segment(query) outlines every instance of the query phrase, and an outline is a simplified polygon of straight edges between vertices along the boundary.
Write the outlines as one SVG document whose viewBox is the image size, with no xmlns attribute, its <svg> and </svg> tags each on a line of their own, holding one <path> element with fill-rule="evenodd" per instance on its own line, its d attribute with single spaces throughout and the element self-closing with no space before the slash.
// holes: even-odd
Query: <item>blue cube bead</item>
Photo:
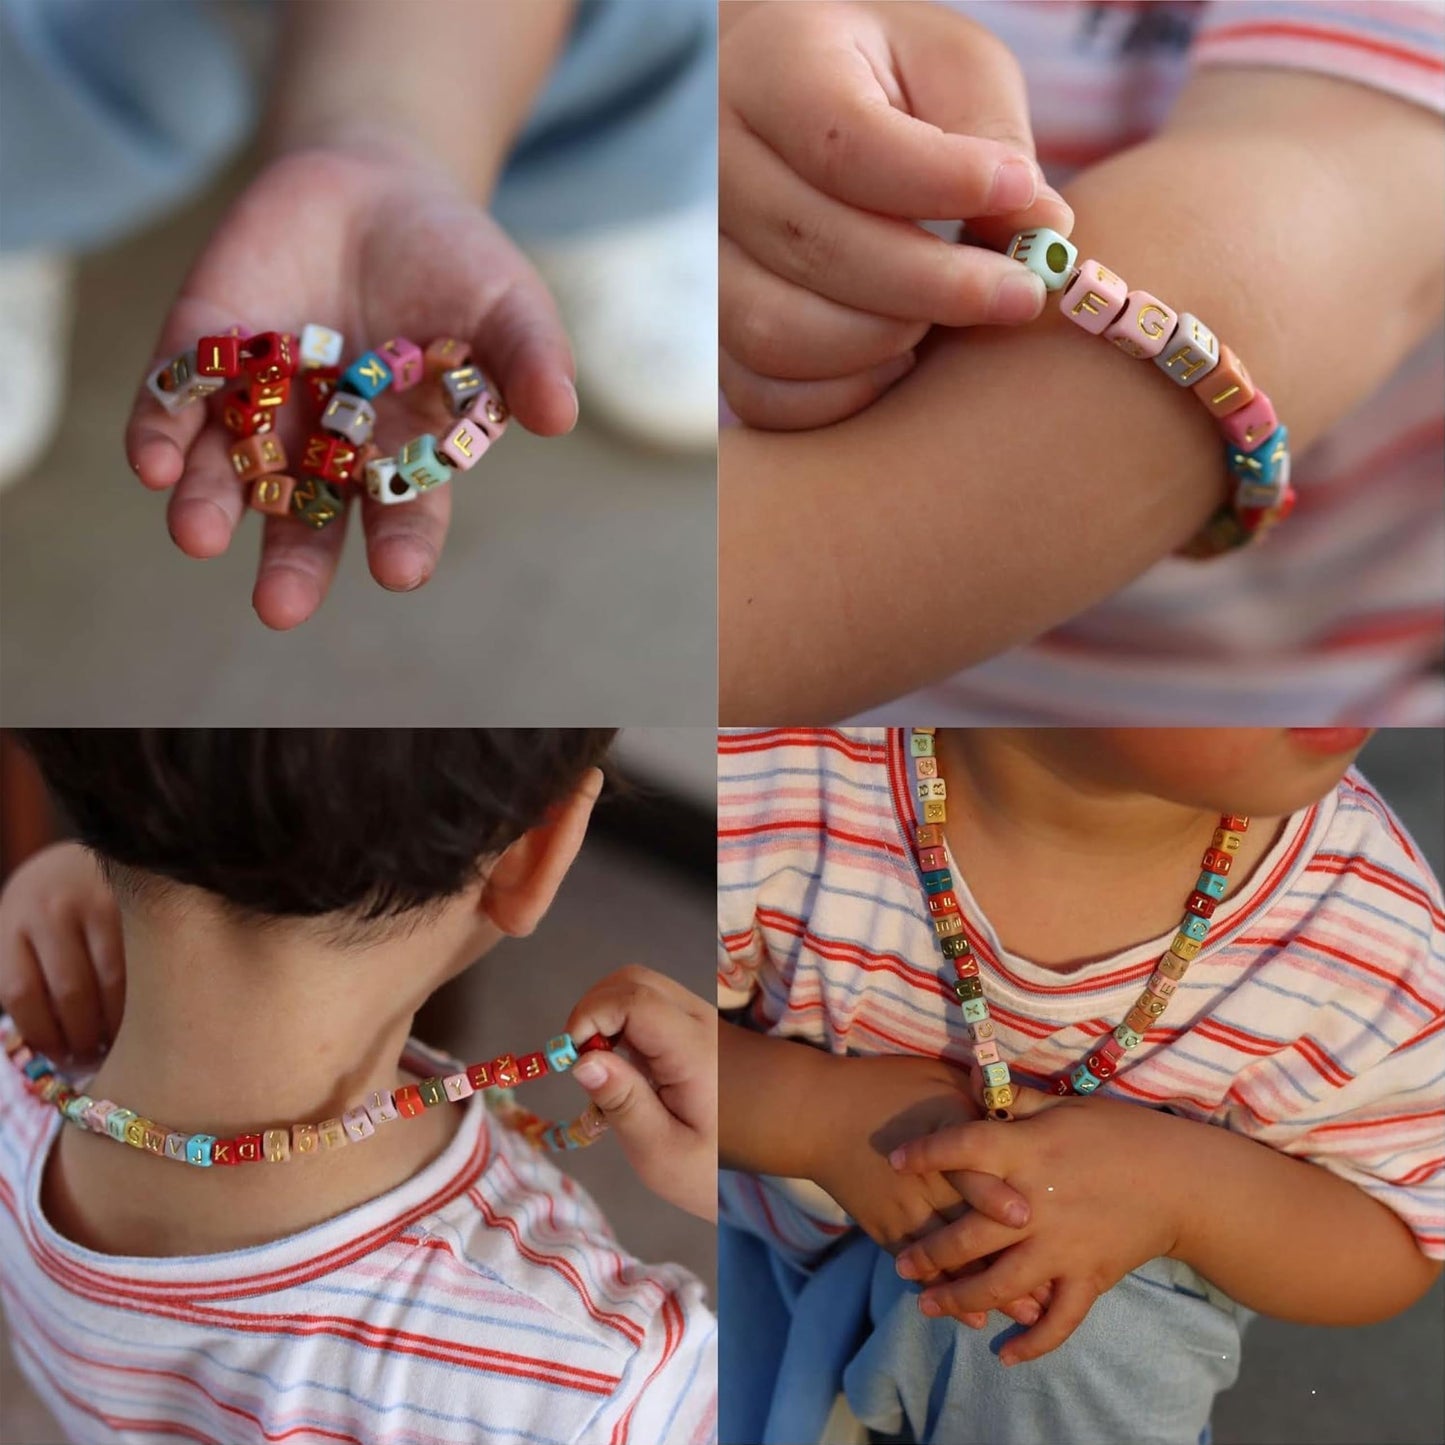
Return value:
<svg viewBox="0 0 1445 1445">
<path fill-rule="evenodd" d="M 578 1054 L 569 1034 L 563 1033 L 549 1040 L 544 1048 L 550 1069 L 559 1073 L 567 1071 L 577 1060 Z"/>
<path fill-rule="evenodd" d="M 210 1167 L 212 1163 L 212 1148 L 216 1136 L 204 1134 L 194 1134 L 187 1137 L 185 1147 L 187 1163 L 201 1167 Z"/>
<path fill-rule="evenodd" d="M 985 1087 L 1000 1087 L 1010 1082 L 1010 1073 L 1007 1065 L 1001 1062 L 985 1065 L 982 1070 L 982 1074 Z"/>
<path fill-rule="evenodd" d="M 448 482 L 452 475 L 452 467 L 437 454 L 435 437 L 429 434 L 415 438 L 403 447 L 397 457 L 397 474 L 402 476 L 420 491 Z"/>
<path fill-rule="evenodd" d="M 1288 445 L 1288 428 L 1280 424 L 1257 449 L 1247 452 L 1234 445 L 1225 446 L 1228 472 L 1241 484 L 1259 488 L 1268 488 L 1282 493 L 1290 478 L 1290 457 Z"/>
<path fill-rule="evenodd" d="M 1227 886 L 1227 881 L 1224 875 L 1204 870 L 1199 876 L 1196 882 L 1196 890 L 1207 894 L 1214 899 L 1223 899 Z"/>
<path fill-rule="evenodd" d="M 1070 1076 L 1070 1080 L 1076 1092 L 1083 1094 L 1091 1093 L 1098 1088 L 1101 1081 L 1089 1069 L 1086 1064 L 1080 1064 Z"/>
<path fill-rule="evenodd" d="M 37 1055 L 25 1064 L 24 1071 L 28 1078 L 35 1081 L 54 1072 L 53 1064 L 43 1055 Z"/>
<path fill-rule="evenodd" d="M 389 387 L 394 376 L 387 364 L 375 351 L 367 351 L 343 372 L 338 382 L 338 388 L 370 400 Z"/>
<path fill-rule="evenodd" d="M 1062 235 L 1047 228 L 1037 228 L 1014 235 L 1005 253 L 1039 276 L 1049 292 L 1061 290 L 1067 283 L 1076 263 L 1077 249 Z"/>
<path fill-rule="evenodd" d="M 1194 940 L 1203 941 L 1207 936 L 1210 925 L 1208 920 L 1193 914 L 1187 914 L 1179 930 Z"/>
<path fill-rule="evenodd" d="M 952 876 L 948 869 L 926 872 L 922 875 L 925 892 L 931 894 L 947 891 L 952 888 Z"/>
</svg>

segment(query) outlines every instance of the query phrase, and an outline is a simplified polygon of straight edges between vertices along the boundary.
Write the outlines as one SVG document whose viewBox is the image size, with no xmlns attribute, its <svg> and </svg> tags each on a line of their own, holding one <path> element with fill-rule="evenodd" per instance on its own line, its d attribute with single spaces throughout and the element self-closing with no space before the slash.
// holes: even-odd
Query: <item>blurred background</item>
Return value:
<svg viewBox="0 0 1445 1445">
<path fill-rule="evenodd" d="M 715 940 L 715 791 L 714 732 L 706 728 L 643 728 L 623 731 L 615 755 L 621 787 L 599 805 L 587 842 L 545 921 L 531 937 L 513 941 L 433 994 L 415 1022 L 416 1037 L 468 1059 L 492 1056 L 513 1046 L 517 1037 L 548 1037 L 558 1029 L 558 1019 L 591 984 L 627 963 L 640 963 L 675 978 L 710 1001 L 713 991 Z M 624 1247 L 645 1260 L 680 1262 L 705 1282 L 716 1309 L 716 1255 L 714 1227 L 657 1200 L 637 1182 L 617 1148 L 604 1139 L 591 1148 L 562 1155 L 559 1162 L 593 1194 Z M 31 766 L 15 744 L 0 734 L 0 874 L 7 876 L 28 854 L 56 837 L 56 825 Z M 0 1314 L 0 1441 L 8 1445 L 55 1445 L 62 1437 L 15 1367 Z M 586 1105 L 581 1090 L 566 1079 L 538 1080 L 533 1108 L 569 1119 Z"/>
<path fill-rule="evenodd" d="M 593 725 L 597 719 L 709 724 L 715 720 L 715 74 L 711 0 L 580 0 L 570 41 L 516 149 L 493 210 L 546 273 L 578 350 L 582 423 L 570 437 L 541 441 L 515 426 L 479 468 L 457 480 L 452 528 L 436 575 L 413 594 L 386 593 L 367 574 L 355 519 L 333 591 L 315 616 L 290 633 L 269 632 L 250 609 L 262 518 L 248 512 L 226 556 L 202 562 L 184 557 L 166 534 L 165 497 L 141 488 L 122 455 L 122 430 L 161 323 L 193 258 L 259 162 L 252 140 L 280 4 L 231 0 L 0 0 L 0 350 L 0 632 L 0 708 L 10 725 L 439 724 Z"/>
</svg>

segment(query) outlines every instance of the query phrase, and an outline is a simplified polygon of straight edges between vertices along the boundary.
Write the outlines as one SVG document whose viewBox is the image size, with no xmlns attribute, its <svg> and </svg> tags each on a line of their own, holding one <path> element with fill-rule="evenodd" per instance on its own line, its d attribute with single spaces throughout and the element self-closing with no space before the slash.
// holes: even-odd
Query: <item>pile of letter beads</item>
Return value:
<svg viewBox="0 0 1445 1445">
<path fill-rule="evenodd" d="M 223 335 L 201 337 L 195 348 L 157 367 L 147 380 L 148 391 L 171 413 L 222 388 L 231 378 L 244 383 L 223 399 L 222 420 L 237 439 L 228 452 L 238 480 L 249 485 L 251 508 L 272 515 L 291 515 L 319 529 L 344 512 L 344 488 L 360 481 L 383 506 L 405 503 L 474 466 L 505 429 L 509 415 L 501 396 L 470 359 L 468 344 L 454 338 L 439 338 L 424 349 L 404 337 L 394 337 L 341 369 L 345 338 L 333 329 L 311 323 L 298 336 L 274 331 L 251 335 L 237 328 Z M 421 436 L 407 443 L 396 456 L 381 456 L 371 440 L 376 421 L 375 398 L 385 391 L 405 392 L 425 380 L 437 380 L 455 421 L 440 437 Z M 307 438 L 292 477 L 285 448 L 274 434 L 276 409 L 285 404 L 298 375 L 316 427 Z"/>
<path fill-rule="evenodd" d="M 916 832 L 917 854 L 930 916 L 942 954 L 954 964 L 954 989 L 983 1079 L 983 1103 L 989 1119 L 1007 1119 L 1014 1096 L 1008 1068 L 1001 1058 L 979 975 L 979 967 L 964 932 L 963 918 L 948 866 L 943 830 L 946 820 L 947 784 L 939 777 L 935 749 L 935 729 L 911 729 L 910 746 L 916 781 L 917 805 L 921 819 Z"/>
<path fill-rule="evenodd" d="M 580 1053 L 567 1033 L 551 1038 L 543 1050 L 518 1056 L 506 1055 L 470 1066 L 457 1074 L 435 1077 L 391 1091 L 375 1091 L 364 1104 L 330 1119 L 227 1138 L 176 1132 L 107 1101 L 78 1093 L 60 1077 L 51 1061 L 26 1046 L 8 1017 L 0 1023 L 0 1040 L 13 1064 L 25 1073 L 29 1091 L 55 1105 L 67 1119 L 79 1126 L 173 1160 L 201 1167 L 259 1162 L 277 1162 L 366 1140 L 383 1123 L 416 1116 L 429 1107 L 461 1100 L 484 1089 L 509 1090 L 518 1083 L 570 1069 Z M 610 1041 L 599 1034 L 582 1045 L 580 1052 L 611 1048 Z M 552 1147 L 573 1148 L 591 1140 L 569 1137 Z"/>
<path fill-rule="evenodd" d="M 1061 292 L 1060 309 L 1072 322 L 1136 358 L 1149 360 L 1178 386 L 1189 388 L 1217 421 L 1226 440 L 1226 465 L 1233 487 L 1232 500 L 1217 512 L 1187 551 L 1192 556 L 1213 556 L 1257 539 L 1288 516 L 1293 507 L 1287 428 L 1279 424 L 1269 397 L 1255 386 L 1240 361 L 1196 315 L 1176 312 L 1146 291 L 1131 291 L 1121 277 L 1091 258 L 1076 266 L 1077 250 L 1066 239 L 1045 227 L 1016 234 L 1006 253 L 1039 276 L 1048 290 Z"/>
</svg>

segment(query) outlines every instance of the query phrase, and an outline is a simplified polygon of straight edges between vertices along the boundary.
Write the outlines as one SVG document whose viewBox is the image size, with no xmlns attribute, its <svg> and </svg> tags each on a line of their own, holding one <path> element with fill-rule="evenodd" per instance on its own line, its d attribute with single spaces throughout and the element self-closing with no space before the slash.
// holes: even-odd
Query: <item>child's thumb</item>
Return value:
<svg viewBox="0 0 1445 1445">
<path fill-rule="evenodd" d="M 667 1147 L 675 1122 L 653 1089 L 635 1066 L 615 1053 L 598 1051 L 585 1055 L 570 1071 L 571 1075 L 587 1092 L 635 1164 L 642 1162 L 638 1156 L 651 1157 Z"/>
</svg>

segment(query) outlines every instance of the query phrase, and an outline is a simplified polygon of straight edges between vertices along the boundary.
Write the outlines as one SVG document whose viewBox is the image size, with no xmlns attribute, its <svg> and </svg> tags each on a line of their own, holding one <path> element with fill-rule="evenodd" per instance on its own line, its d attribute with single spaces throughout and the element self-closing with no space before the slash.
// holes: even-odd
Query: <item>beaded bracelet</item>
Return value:
<svg viewBox="0 0 1445 1445">
<path fill-rule="evenodd" d="M 1131 291 L 1121 278 L 1094 259 L 1076 267 L 1077 249 L 1056 231 L 1040 228 L 1016 234 L 1005 253 L 1039 276 L 1049 291 L 1061 291 L 1060 310 L 1074 323 L 1138 359 L 1149 359 L 1178 386 L 1190 388 L 1218 423 L 1226 439 L 1225 456 L 1231 493 L 1182 552 L 1192 558 L 1209 558 L 1257 541 L 1292 511 L 1296 494 L 1291 485 L 1287 427 L 1280 425 L 1268 396 L 1253 384 L 1240 360 L 1194 314 L 1178 313 L 1146 291 Z"/>
<path fill-rule="evenodd" d="M 368 493 L 383 506 L 406 503 L 475 465 L 505 429 L 509 413 L 497 389 L 471 361 L 468 344 L 454 338 L 439 338 L 423 349 L 403 337 L 392 338 L 341 369 L 345 338 L 330 328 L 307 323 L 299 336 L 278 332 L 251 334 L 236 326 L 224 334 L 200 337 L 195 347 L 158 366 L 145 381 L 148 391 L 171 414 L 222 389 L 226 381 L 245 375 L 245 384 L 222 399 L 221 420 L 238 439 L 228 451 L 239 482 L 250 485 L 249 506 L 268 515 L 294 515 L 319 530 L 344 511 L 343 488 L 363 476 Z M 423 435 L 408 442 L 396 456 L 382 456 L 371 441 L 377 416 L 373 401 L 384 391 L 405 392 L 424 379 L 437 379 L 456 424 L 441 436 Z M 297 479 L 285 474 L 289 458 L 274 430 L 278 410 L 287 403 L 298 369 L 310 414 L 318 427 L 307 437 Z"/>
<path fill-rule="evenodd" d="M 569 1124 L 554 1124 L 518 1106 L 513 1092 L 516 1084 L 570 1069 L 581 1053 L 613 1049 L 613 1041 L 599 1034 L 576 1047 L 567 1033 L 552 1038 L 543 1050 L 517 1056 L 505 1055 L 469 1066 L 465 1071 L 371 1094 L 365 1103 L 329 1119 L 225 1137 L 207 1133 L 181 1133 L 112 1103 L 76 1091 L 48 1058 L 30 1049 L 9 1018 L 0 1019 L 0 1039 L 11 1062 L 25 1074 L 27 1091 L 54 1105 L 66 1121 L 155 1155 L 201 1167 L 285 1160 L 365 1141 L 383 1124 L 418 1116 L 431 1106 L 459 1102 L 478 1091 L 495 1090 L 497 1116 L 536 1147 L 559 1151 L 588 1146 L 606 1130 L 605 1118 L 595 1103 Z"/>
</svg>

